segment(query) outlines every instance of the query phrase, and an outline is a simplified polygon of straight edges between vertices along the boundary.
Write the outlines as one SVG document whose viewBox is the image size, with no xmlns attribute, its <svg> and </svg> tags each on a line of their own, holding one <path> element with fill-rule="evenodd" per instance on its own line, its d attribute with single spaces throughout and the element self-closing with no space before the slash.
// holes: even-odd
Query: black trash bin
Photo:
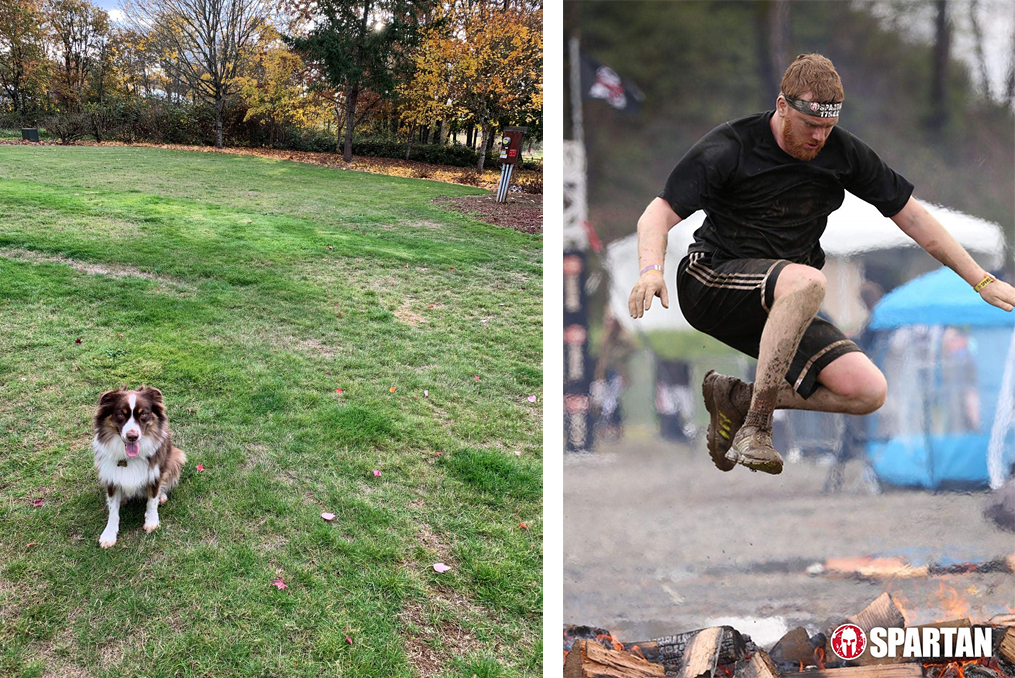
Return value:
<svg viewBox="0 0 1015 678">
<path fill-rule="evenodd" d="M 33 142 L 39 142 L 39 136 L 37 128 L 21 128 L 22 135 L 22 139 Z"/>
</svg>

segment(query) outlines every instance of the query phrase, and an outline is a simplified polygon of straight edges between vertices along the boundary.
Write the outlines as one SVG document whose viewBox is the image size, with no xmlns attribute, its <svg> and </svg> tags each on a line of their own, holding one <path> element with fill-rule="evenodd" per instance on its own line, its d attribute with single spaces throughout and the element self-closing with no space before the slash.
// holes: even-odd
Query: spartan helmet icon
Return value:
<svg viewBox="0 0 1015 678">
<path fill-rule="evenodd" d="M 847 626 L 842 631 L 840 635 L 840 645 L 842 649 L 842 654 L 851 657 L 858 655 L 858 644 L 859 640 L 854 628 Z"/>
</svg>

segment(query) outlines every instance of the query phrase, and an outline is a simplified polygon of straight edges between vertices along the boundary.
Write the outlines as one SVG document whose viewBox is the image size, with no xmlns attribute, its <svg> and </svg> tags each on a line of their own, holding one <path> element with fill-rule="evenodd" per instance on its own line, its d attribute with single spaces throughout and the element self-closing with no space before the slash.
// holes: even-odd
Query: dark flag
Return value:
<svg viewBox="0 0 1015 678">
<path fill-rule="evenodd" d="M 613 107 L 627 113 L 636 113 L 644 98 L 642 92 L 630 82 L 625 82 L 614 70 L 583 54 L 581 58 L 581 76 L 584 98 L 603 99 Z"/>
</svg>

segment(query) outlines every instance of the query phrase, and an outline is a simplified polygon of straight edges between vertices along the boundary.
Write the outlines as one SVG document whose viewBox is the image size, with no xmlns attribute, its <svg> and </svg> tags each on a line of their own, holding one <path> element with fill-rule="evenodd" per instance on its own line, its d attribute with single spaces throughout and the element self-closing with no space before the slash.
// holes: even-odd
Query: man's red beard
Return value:
<svg viewBox="0 0 1015 678">
<path fill-rule="evenodd" d="M 816 148 L 808 148 L 806 139 L 801 139 L 795 136 L 788 121 L 782 127 L 782 138 L 785 145 L 787 153 L 798 160 L 807 161 L 813 160 L 820 152 L 824 145 L 824 141 Z"/>
</svg>

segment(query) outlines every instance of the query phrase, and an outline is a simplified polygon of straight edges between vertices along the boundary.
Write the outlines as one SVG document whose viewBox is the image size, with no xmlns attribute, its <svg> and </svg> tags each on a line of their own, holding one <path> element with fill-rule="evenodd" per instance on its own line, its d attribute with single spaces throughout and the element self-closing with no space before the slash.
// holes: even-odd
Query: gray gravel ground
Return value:
<svg viewBox="0 0 1015 678">
<path fill-rule="evenodd" d="M 768 648 L 788 629 L 802 625 L 814 634 L 860 610 L 886 590 L 897 598 L 911 624 L 970 616 L 974 622 L 1015 610 L 1015 576 L 1010 572 L 972 573 L 907 578 L 875 579 L 806 573 L 808 565 L 839 557 L 878 555 L 903 557 L 916 566 L 926 563 L 985 562 L 1015 554 L 1015 536 L 984 520 L 980 512 L 987 493 L 935 493 L 900 489 L 873 496 L 854 490 L 860 464 L 850 465 L 842 494 L 822 493 L 827 467 L 809 460 L 787 465 L 780 476 L 763 475 L 738 467 L 728 474 L 715 470 L 704 448 L 630 437 L 586 455 L 564 455 L 564 623 L 597 625 L 609 629 L 624 641 L 642 640 L 727 622 Z"/>
</svg>

